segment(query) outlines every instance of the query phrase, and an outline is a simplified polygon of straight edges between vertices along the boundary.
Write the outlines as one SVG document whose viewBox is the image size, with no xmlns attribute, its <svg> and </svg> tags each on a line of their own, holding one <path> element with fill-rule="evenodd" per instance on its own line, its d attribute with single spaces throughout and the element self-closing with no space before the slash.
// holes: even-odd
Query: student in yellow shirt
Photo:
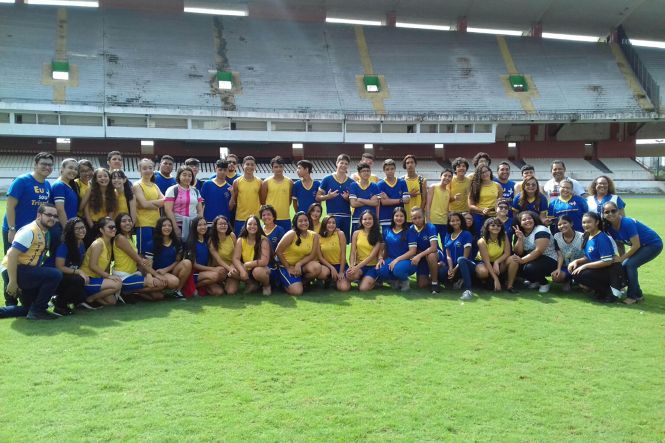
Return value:
<svg viewBox="0 0 665 443">
<path fill-rule="evenodd" d="M 140 254 L 152 254 L 153 248 L 153 239 L 154 229 L 160 217 L 160 210 L 164 205 L 164 196 L 155 182 L 154 171 L 154 162 L 144 157 L 138 164 L 142 178 L 134 185 L 133 189 L 137 204 L 137 210 L 136 233 L 138 250 Z"/>
<path fill-rule="evenodd" d="M 493 173 L 489 167 L 482 165 L 475 170 L 471 183 L 470 193 L 468 198 L 469 208 L 474 217 L 474 224 L 477 230 L 473 234 L 478 235 L 481 228 L 488 217 L 496 215 L 495 209 L 497 201 L 501 198 L 503 191 L 500 185 L 494 181 Z"/>
<path fill-rule="evenodd" d="M 292 222 L 292 229 L 286 233 L 277 246 L 276 253 L 280 263 L 279 274 L 280 280 L 287 293 L 291 295 L 302 295 L 304 287 L 303 282 L 311 281 L 320 276 L 321 272 L 321 265 L 317 260 L 319 248 L 319 235 L 309 229 L 310 223 L 309 218 L 305 212 L 300 211 L 294 215 Z"/>
<path fill-rule="evenodd" d="M 291 195 L 293 186 L 293 181 L 289 178 L 284 176 L 284 168 L 285 162 L 281 156 L 276 156 L 271 161 L 271 166 L 273 175 L 265 180 L 261 185 L 260 200 L 262 205 L 268 204 L 274 208 L 277 214 L 275 225 L 282 227 L 286 231 L 290 230 L 291 225 L 290 216 Z"/>
<path fill-rule="evenodd" d="M 270 280 L 271 274 L 268 266 L 270 262 L 271 249 L 270 244 L 262 229 L 259 218 L 255 215 L 250 215 L 243 226 L 236 242 L 233 255 L 233 263 L 238 273 L 231 277 L 246 283 L 245 292 L 252 292 L 261 286 L 263 295 L 271 295 L 271 287 Z"/>
<path fill-rule="evenodd" d="M 468 198 L 471 182 L 471 178 L 466 176 L 466 173 L 469 167 L 468 161 L 465 158 L 459 157 L 452 161 L 452 167 L 454 174 L 449 186 L 450 190 L 451 201 L 449 207 L 449 212 L 466 212 L 469 210 L 468 203 Z"/>
<path fill-rule="evenodd" d="M 432 185 L 428 192 L 426 216 L 426 219 L 436 227 L 441 243 L 443 243 L 447 234 L 447 229 L 450 195 L 449 184 L 453 177 L 452 170 L 446 168 L 441 173 L 441 179 L 439 183 Z"/>
<path fill-rule="evenodd" d="M 111 182 L 115 190 L 118 204 L 117 213 L 128 213 L 134 222 L 136 222 L 136 202 L 131 184 L 122 170 L 115 170 L 111 172 Z"/>
<path fill-rule="evenodd" d="M 252 156 L 246 156 L 243 160 L 243 175 L 233 182 L 233 190 L 229 206 L 231 209 L 235 208 L 235 215 L 234 232 L 238 237 L 249 216 L 253 215 L 258 216 L 261 203 L 260 196 L 260 192 L 263 181 L 254 175 L 256 167 L 256 159 Z"/>
<path fill-rule="evenodd" d="M 360 217 L 360 223 L 361 227 L 353 233 L 351 244 L 351 250 L 349 258 L 349 267 L 347 271 L 347 278 L 351 281 L 360 281 L 358 288 L 361 291 L 367 291 L 372 289 L 378 276 L 378 271 L 376 268 L 382 243 L 381 233 L 376 211 L 368 210 L 364 210 Z"/>
<path fill-rule="evenodd" d="M 319 235 L 319 244 L 318 259 L 321 265 L 321 272 L 318 279 L 325 282 L 327 284 L 334 283 L 338 291 L 345 292 L 350 291 L 350 284 L 346 276 L 346 239 L 343 232 L 337 228 L 335 216 L 327 216 L 322 219 Z"/>
<path fill-rule="evenodd" d="M 238 272 L 233 263 L 233 257 L 236 241 L 236 237 L 232 230 L 231 224 L 227 218 L 223 215 L 219 215 L 213 219 L 210 232 L 209 247 L 212 262 L 223 269 L 220 274 L 220 284 L 223 284 L 225 292 L 231 295 L 236 293 L 238 289 Z"/>
<path fill-rule="evenodd" d="M 417 159 L 414 155 L 409 154 L 404 157 L 402 164 L 403 167 L 406 171 L 406 175 L 403 177 L 406 183 L 410 195 L 410 199 L 404 203 L 404 207 L 407 214 L 407 223 L 411 223 L 411 210 L 415 207 L 420 207 L 424 212 L 427 200 L 427 180 L 416 172 Z"/>
</svg>

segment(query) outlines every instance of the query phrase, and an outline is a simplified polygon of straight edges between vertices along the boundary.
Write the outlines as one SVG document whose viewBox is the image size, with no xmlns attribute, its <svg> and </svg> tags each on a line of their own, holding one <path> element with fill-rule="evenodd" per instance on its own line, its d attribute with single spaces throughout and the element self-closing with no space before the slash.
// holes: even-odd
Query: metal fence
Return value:
<svg viewBox="0 0 665 443">
<path fill-rule="evenodd" d="M 660 87 L 653 78 L 631 43 L 625 31 L 621 25 L 618 29 L 619 44 L 621 48 L 636 76 L 657 111 L 660 109 L 661 102 L 660 91 Z"/>
</svg>

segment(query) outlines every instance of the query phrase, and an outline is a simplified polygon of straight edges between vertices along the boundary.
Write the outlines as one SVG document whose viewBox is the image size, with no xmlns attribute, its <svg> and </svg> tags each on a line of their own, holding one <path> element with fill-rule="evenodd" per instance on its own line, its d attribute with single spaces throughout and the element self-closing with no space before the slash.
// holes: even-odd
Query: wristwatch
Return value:
<svg viewBox="0 0 665 443">
<path fill-rule="evenodd" d="M 16 231 L 16 226 L 9 226 L 8 229 L 10 231 Z"/>
</svg>

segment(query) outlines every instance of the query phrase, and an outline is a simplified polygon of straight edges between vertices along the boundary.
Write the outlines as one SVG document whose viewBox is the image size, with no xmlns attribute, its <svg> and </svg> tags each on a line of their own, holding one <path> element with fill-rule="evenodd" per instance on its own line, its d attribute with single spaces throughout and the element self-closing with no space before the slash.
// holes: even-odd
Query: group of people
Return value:
<svg viewBox="0 0 665 443">
<path fill-rule="evenodd" d="M 264 180 L 255 176 L 256 159 L 248 155 L 240 161 L 234 153 L 217 161 L 214 176 L 200 180 L 198 159 L 188 158 L 174 174 L 174 157 L 163 155 L 157 169 L 149 158 L 139 161 L 140 179 L 132 185 L 124 172 L 122 154 L 116 150 L 107 154 L 108 168 L 94 168 L 89 160 L 64 159 L 55 183 L 46 181 L 54 166 L 54 155 L 41 152 L 34 157 L 34 171 L 17 177 L 9 187 L 3 230 L 5 256 L 0 267 L 4 281 L 6 306 L 0 309 L 0 317 L 25 316 L 30 319 L 50 319 L 73 313 L 72 306 L 90 309 L 143 299 L 153 301 L 169 296 L 216 295 L 258 291 L 268 296 L 277 287 L 294 296 L 319 285 L 347 292 L 355 282 L 361 292 L 386 283 L 396 290 L 408 291 L 413 274 L 419 287 L 438 294 L 444 286 L 462 291 L 461 299 L 472 300 L 474 284 L 496 291 L 518 292 L 518 286 L 549 292 L 550 280 L 568 290 L 574 285 L 593 293 L 599 300 L 632 303 L 642 300 L 637 269 L 662 251 L 661 236 L 641 222 L 625 215 L 625 205 L 608 176 L 597 177 L 586 190 L 566 173 L 565 163 L 558 160 L 552 163 L 551 177 L 541 186 L 531 165 L 521 167 L 522 182 L 510 181 L 511 165 L 502 161 L 493 173 L 490 155 L 480 152 L 472 160 L 475 172 L 469 173 L 470 161 L 456 157 L 431 186 L 417 171 L 417 157 L 409 154 L 400 161 L 406 175 L 398 178 L 396 161 L 384 160 L 382 179 L 372 173 L 374 157 L 365 153 L 352 176 L 347 173 L 351 159 L 345 153 L 336 157 L 336 171 L 319 181 L 312 178 L 313 163 L 305 159 L 297 162 L 298 181 L 284 175 L 285 162 L 279 155 L 271 160 L 272 175 Z"/>
</svg>

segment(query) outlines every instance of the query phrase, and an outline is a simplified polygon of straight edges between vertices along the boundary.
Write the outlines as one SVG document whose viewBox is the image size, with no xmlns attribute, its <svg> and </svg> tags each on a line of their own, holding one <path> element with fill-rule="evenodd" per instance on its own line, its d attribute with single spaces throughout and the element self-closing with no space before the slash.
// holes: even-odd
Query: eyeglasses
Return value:
<svg viewBox="0 0 665 443">
<path fill-rule="evenodd" d="M 615 214 L 619 211 L 616 209 L 612 209 L 610 210 L 604 210 L 603 213 L 605 215 Z"/>
<path fill-rule="evenodd" d="M 112 230 L 116 230 L 116 226 L 114 225 L 107 225 L 106 228 Z"/>
<path fill-rule="evenodd" d="M 50 163 L 40 162 L 36 165 L 43 167 L 51 167 L 51 168 L 53 167 L 53 163 Z"/>
</svg>

